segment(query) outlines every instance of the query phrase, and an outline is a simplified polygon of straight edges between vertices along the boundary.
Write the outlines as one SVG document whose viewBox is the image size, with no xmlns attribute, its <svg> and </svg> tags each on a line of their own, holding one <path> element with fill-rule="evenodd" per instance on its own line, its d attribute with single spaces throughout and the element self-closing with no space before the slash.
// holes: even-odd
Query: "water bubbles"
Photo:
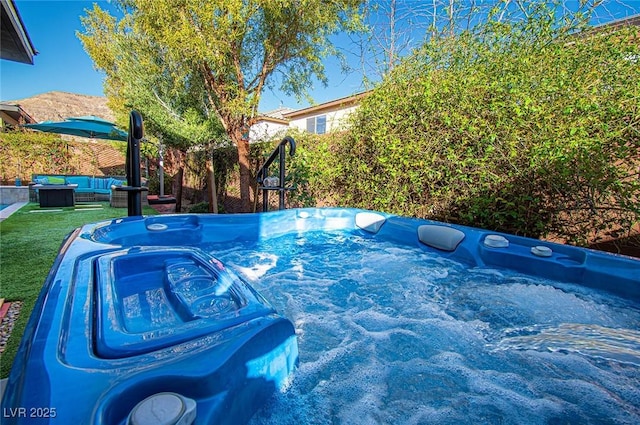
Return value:
<svg viewBox="0 0 640 425">
<path fill-rule="evenodd" d="M 266 274 L 270 270 L 276 266 L 278 260 L 278 256 L 272 253 L 259 252 L 253 254 L 253 258 L 249 258 L 252 267 L 248 267 L 239 265 L 235 265 L 236 270 L 245 277 L 252 282 L 256 281 Z"/>
<path fill-rule="evenodd" d="M 640 410 L 635 407 L 640 399 L 640 311 L 631 302 L 583 287 L 537 279 L 504 270 L 470 267 L 418 248 L 396 245 L 345 233 L 306 232 L 302 237 L 284 236 L 239 248 L 235 246 L 215 246 L 215 256 L 252 279 L 253 286 L 270 300 L 275 307 L 295 323 L 300 352 L 300 365 L 287 392 L 277 394 L 252 420 L 251 424 L 331 424 L 335 423 L 390 424 L 438 424 L 590 422 L 640 423 Z"/>
</svg>

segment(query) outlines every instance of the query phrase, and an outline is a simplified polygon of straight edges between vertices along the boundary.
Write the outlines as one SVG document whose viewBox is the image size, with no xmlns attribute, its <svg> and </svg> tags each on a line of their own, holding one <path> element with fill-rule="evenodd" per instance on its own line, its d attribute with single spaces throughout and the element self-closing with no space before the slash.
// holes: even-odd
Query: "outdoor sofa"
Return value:
<svg viewBox="0 0 640 425">
<path fill-rule="evenodd" d="M 30 185 L 30 201 L 34 202 L 38 202 L 38 189 L 36 185 L 40 184 L 45 185 L 49 184 L 62 185 L 67 185 L 72 184 L 77 185 L 74 191 L 76 202 L 110 201 L 112 196 L 112 187 L 116 187 L 126 185 L 126 177 L 116 176 L 98 176 L 76 175 L 52 174 L 33 174 Z"/>
</svg>

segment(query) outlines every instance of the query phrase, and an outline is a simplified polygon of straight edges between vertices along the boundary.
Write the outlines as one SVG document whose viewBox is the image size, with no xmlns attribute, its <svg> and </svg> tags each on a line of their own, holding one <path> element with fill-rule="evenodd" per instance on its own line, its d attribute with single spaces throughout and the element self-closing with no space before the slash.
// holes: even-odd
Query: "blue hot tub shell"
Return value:
<svg viewBox="0 0 640 425">
<path fill-rule="evenodd" d="M 130 246 L 100 242 L 95 226 L 85 226 L 68 237 L 48 277 L 29 322 L 11 373 L 3 401 L 3 423 L 124 424 L 137 404 L 154 394 L 169 393 L 195 401 L 196 423 L 216 423 L 235 424 L 245 422 L 273 391 L 284 386 L 298 362 L 297 341 L 292 323 L 277 313 L 264 298 L 215 258 L 193 246 Z M 167 224 L 189 230 L 189 226 L 178 217 L 168 219 Z M 114 228 L 136 226 L 138 220 L 107 223 Z M 170 236 L 172 228 L 164 228 Z"/>
<path fill-rule="evenodd" d="M 176 393 L 195 401 L 196 424 L 245 422 L 274 390 L 286 384 L 299 359 L 294 326 L 236 274 L 201 247 L 221 242 L 248 242 L 293 233 L 340 230 L 367 237 L 413 246 L 478 267 L 509 268 L 531 275 L 598 288 L 629 299 L 640 300 L 640 261 L 632 258 L 465 227 L 353 209 L 299 209 L 260 214 L 226 215 L 184 215 L 124 218 L 85 226 L 72 233 L 65 241 L 44 286 L 26 330 L 10 376 L 2 405 L 6 423 L 59 423 L 124 424 L 137 403 L 157 393 Z M 489 244 L 489 240 L 505 240 L 507 244 Z"/>
</svg>

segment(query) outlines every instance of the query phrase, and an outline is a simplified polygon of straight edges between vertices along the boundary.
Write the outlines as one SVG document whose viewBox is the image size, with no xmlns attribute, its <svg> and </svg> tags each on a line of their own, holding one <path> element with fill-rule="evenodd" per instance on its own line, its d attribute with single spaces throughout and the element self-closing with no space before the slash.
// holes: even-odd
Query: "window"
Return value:
<svg viewBox="0 0 640 425">
<path fill-rule="evenodd" d="M 315 133 L 315 117 L 311 117 L 313 118 L 308 118 L 306 122 L 306 128 L 307 132 L 314 133 Z"/>
<path fill-rule="evenodd" d="M 327 116 L 323 115 L 322 116 L 318 116 L 316 119 L 316 133 L 319 134 L 324 134 L 326 131 L 326 117 Z"/>
<path fill-rule="evenodd" d="M 308 118 L 306 122 L 306 130 L 311 133 L 322 134 L 326 133 L 326 115 L 322 115 L 316 117 Z"/>
</svg>

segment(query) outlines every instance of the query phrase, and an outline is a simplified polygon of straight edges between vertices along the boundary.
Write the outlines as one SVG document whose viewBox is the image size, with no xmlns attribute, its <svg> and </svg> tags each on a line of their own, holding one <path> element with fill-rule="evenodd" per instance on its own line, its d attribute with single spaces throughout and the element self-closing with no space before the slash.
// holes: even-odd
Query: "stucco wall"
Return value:
<svg viewBox="0 0 640 425">
<path fill-rule="evenodd" d="M 266 121 L 261 121 L 251 126 L 249 134 L 249 138 L 250 142 L 256 142 L 267 141 L 271 139 L 279 133 L 284 133 L 289 128 L 287 125 Z"/>
<path fill-rule="evenodd" d="M 346 118 L 357 109 L 357 104 L 346 108 L 334 108 L 326 110 L 314 111 L 307 115 L 297 116 L 290 121 L 289 126 L 293 128 L 297 128 L 301 130 L 306 130 L 307 120 L 309 118 L 325 115 L 326 117 L 326 132 L 329 132 L 339 130 L 346 125 Z"/>
</svg>

